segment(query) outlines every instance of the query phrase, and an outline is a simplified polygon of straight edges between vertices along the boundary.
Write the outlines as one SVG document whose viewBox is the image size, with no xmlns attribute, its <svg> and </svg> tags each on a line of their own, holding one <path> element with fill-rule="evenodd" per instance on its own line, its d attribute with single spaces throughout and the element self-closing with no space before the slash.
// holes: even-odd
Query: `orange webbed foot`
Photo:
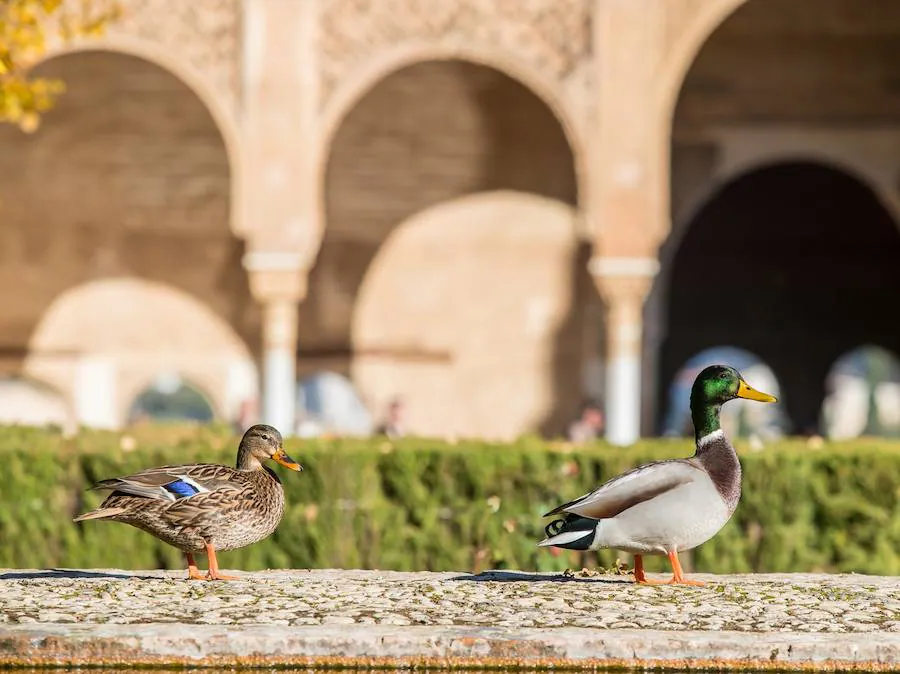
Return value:
<svg viewBox="0 0 900 674">
<path fill-rule="evenodd" d="M 240 580 L 240 577 L 222 574 L 218 572 L 214 573 L 210 572 L 204 578 L 209 581 L 213 581 L 217 580 L 226 581 Z"/>
<path fill-rule="evenodd" d="M 240 578 L 235 576 L 231 576 L 220 573 L 217 559 L 214 547 L 210 543 L 206 543 L 206 549 L 209 562 L 209 570 L 207 576 L 207 580 L 240 580 Z"/>
<path fill-rule="evenodd" d="M 188 566 L 188 580 L 206 580 L 206 576 L 200 573 L 193 556 L 191 553 L 185 553 Z"/>
<path fill-rule="evenodd" d="M 653 585 L 676 585 L 695 586 L 702 587 L 706 585 L 706 583 L 702 581 L 691 580 L 683 578 L 673 578 L 666 580 L 656 580 L 645 578 L 640 579 L 636 579 L 636 582 L 640 584 Z"/>
<path fill-rule="evenodd" d="M 691 580 L 685 578 L 677 553 L 678 552 L 669 552 L 668 557 L 673 568 L 674 575 L 668 584 L 703 587 L 707 584 L 701 581 Z"/>
<path fill-rule="evenodd" d="M 674 574 L 672 578 L 668 580 L 655 580 L 647 578 L 643 568 L 642 559 L 640 555 L 634 555 L 635 565 L 634 574 L 636 583 L 647 585 L 681 585 L 702 587 L 707 584 L 702 581 L 690 580 L 685 578 L 676 552 L 667 555 L 672 565 Z"/>
</svg>

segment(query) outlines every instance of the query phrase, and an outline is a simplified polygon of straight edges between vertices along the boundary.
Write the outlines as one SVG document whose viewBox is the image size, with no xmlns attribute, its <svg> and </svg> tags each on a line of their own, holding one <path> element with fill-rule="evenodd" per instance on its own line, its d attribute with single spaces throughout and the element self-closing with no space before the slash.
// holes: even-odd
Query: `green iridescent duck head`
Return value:
<svg viewBox="0 0 900 674">
<path fill-rule="evenodd" d="M 726 402 L 739 398 L 768 403 L 778 402 L 775 397 L 757 390 L 748 385 L 736 369 L 725 365 L 712 365 L 701 371 L 696 378 L 691 390 L 690 403 L 691 414 L 697 441 L 720 429 L 719 416 L 721 406 Z"/>
</svg>

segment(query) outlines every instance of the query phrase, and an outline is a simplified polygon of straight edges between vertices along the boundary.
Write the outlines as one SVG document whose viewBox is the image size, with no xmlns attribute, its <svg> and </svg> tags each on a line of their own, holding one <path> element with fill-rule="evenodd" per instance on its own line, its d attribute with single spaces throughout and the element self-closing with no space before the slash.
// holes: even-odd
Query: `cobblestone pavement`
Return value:
<svg viewBox="0 0 900 674">
<path fill-rule="evenodd" d="M 157 634 L 184 632 L 187 624 L 230 629 L 230 635 L 267 626 L 290 626 L 296 635 L 355 634 L 444 635 L 453 633 L 484 634 L 487 627 L 505 639 L 551 639 L 575 628 L 591 628 L 593 634 L 648 635 L 671 644 L 676 632 L 708 640 L 704 657 L 717 657 L 709 645 L 723 633 L 755 637 L 753 650 L 743 647 L 747 658 L 761 648 L 779 662 L 777 642 L 802 652 L 803 644 L 817 644 L 821 654 L 842 643 L 850 650 L 832 656 L 859 660 L 865 647 L 872 665 L 900 664 L 900 578 L 874 576 L 787 574 L 781 575 L 691 576 L 709 583 L 706 587 L 636 586 L 629 577 L 493 572 L 480 574 L 318 570 L 304 571 L 234 572 L 241 580 L 226 582 L 187 581 L 183 572 L 99 570 L 81 571 L 52 570 L 46 571 L 0 570 L 0 656 L 4 635 L 86 635 L 85 628 L 109 635 L 129 633 L 113 626 L 142 625 Z M 649 657 L 676 655 L 674 651 Z"/>
<path fill-rule="evenodd" d="M 408 573 L 365 571 L 280 571 L 240 573 L 241 581 L 188 582 L 180 572 L 94 571 L 0 571 L 0 623 L 145 623 L 323 625 L 355 624 L 623 628 L 756 631 L 847 632 L 900 632 L 900 578 L 849 575 L 837 576 L 798 575 L 692 576 L 708 582 L 708 587 L 660 586 L 635 586 L 628 576 L 565 577 L 558 575 L 517 572 L 489 572 L 478 575 L 455 573 Z"/>
</svg>

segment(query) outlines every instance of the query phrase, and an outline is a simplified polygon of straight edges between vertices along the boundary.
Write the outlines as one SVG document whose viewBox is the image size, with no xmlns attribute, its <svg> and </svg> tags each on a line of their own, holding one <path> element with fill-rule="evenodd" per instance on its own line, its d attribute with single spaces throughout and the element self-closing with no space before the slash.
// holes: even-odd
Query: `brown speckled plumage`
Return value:
<svg viewBox="0 0 900 674">
<path fill-rule="evenodd" d="M 285 501 L 282 484 L 275 472 L 263 465 L 263 461 L 272 459 L 294 470 L 302 469 L 283 452 L 281 434 L 271 426 L 257 425 L 249 429 L 241 440 L 235 468 L 213 464 L 195 464 L 173 465 L 151 468 L 129 476 L 102 480 L 93 489 L 112 491 L 99 508 L 75 518 L 75 522 L 93 519 L 104 519 L 128 524 L 143 530 L 187 554 L 189 566 L 193 566 L 192 554 L 236 549 L 258 542 L 273 533 L 283 517 Z M 214 575 L 215 560 L 211 558 L 210 571 Z"/>
<path fill-rule="evenodd" d="M 264 467 L 254 470 L 240 470 L 218 465 L 185 465 L 156 468 L 125 478 L 130 480 L 152 477 L 173 480 L 180 476 L 187 476 L 205 486 L 215 485 L 210 491 L 174 501 L 155 499 L 114 491 L 100 506 L 101 510 L 120 511 L 105 518 L 140 528 L 184 552 L 201 553 L 208 542 L 219 551 L 226 551 L 256 543 L 272 534 L 282 518 L 284 510 L 284 493 L 280 480 L 272 470 Z"/>
</svg>

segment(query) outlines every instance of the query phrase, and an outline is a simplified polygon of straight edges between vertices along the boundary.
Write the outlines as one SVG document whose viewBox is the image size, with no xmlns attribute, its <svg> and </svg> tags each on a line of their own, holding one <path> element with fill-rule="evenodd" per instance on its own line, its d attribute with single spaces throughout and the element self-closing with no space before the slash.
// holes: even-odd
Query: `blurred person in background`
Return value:
<svg viewBox="0 0 900 674">
<path fill-rule="evenodd" d="M 584 443 L 593 441 L 599 438 L 602 434 L 604 426 L 604 416 L 600 404 L 594 401 L 587 401 L 583 406 L 579 418 L 572 422 L 567 429 L 567 436 L 569 441 L 575 443 Z"/>
<path fill-rule="evenodd" d="M 385 420 L 376 428 L 376 434 L 383 435 L 393 439 L 405 436 L 405 405 L 401 398 L 395 398 L 389 403 Z"/>
</svg>

